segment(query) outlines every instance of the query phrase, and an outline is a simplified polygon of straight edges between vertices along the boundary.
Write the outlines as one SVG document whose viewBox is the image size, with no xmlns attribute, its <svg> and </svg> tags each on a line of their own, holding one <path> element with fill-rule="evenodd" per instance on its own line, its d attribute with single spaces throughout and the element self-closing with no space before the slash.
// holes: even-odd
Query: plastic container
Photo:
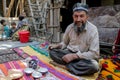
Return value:
<svg viewBox="0 0 120 80">
<path fill-rule="evenodd" d="M 20 42 L 23 43 L 27 43 L 29 41 L 29 37 L 30 35 L 29 31 L 20 31 L 19 34 Z"/>
</svg>

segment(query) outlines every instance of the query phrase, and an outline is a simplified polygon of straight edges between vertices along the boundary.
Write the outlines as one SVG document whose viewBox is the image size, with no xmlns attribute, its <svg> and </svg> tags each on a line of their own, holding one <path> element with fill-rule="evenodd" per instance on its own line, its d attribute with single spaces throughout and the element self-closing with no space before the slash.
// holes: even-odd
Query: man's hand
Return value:
<svg viewBox="0 0 120 80">
<path fill-rule="evenodd" d="M 66 61 L 64 62 L 68 63 L 78 58 L 79 58 L 77 54 L 71 54 L 73 53 L 69 54 L 66 54 L 66 55 L 62 57 L 63 61 Z"/>
<path fill-rule="evenodd" d="M 59 44 L 57 45 L 50 45 L 48 48 L 48 50 L 57 49 L 59 49 L 63 46 Z"/>
<path fill-rule="evenodd" d="M 115 50 L 115 46 L 112 47 L 112 51 L 114 54 Z"/>
</svg>

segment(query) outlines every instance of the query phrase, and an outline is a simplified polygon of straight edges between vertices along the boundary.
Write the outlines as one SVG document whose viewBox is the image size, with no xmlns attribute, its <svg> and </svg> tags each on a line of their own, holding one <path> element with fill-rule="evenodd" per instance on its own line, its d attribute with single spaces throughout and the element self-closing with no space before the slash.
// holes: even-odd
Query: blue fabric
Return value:
<svg viewBox="0 0 120 80">
<path fill-rule="evenodd" d="M 23 26 L 26 25 L 26 21 L 19 21 L 18 26 L 17 24 L 17 29 L 19 29 Z"/>
<path fill-rule="evenodd" d="M 9 27 L 10 26 L 6 25 L 4 27 L 4 33 L 6 34 L 3 34 L 7 36 L 5 37 L 10 37 L 10 32 L 11 32 Z"/>
</svg>

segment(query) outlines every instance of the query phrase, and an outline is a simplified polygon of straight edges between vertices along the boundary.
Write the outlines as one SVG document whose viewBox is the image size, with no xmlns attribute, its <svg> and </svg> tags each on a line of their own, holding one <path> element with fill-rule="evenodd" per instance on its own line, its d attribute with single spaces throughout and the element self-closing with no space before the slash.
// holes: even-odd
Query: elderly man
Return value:
<svg viewBox="0 0 120 80">
<path fill-rule="evenodd" d="M 64 64 L 68 69 L 71 72 L 77 75 L 87 75 L 92 74 L 98 71 L 99 67 L 97 62 L 99 57 L 99 39 L 98 32 L 96 26 L 95 26 L 87 20 L 88 18 L 88 6 L 81 3 L 76 3 L 73 7 L 73 23 L 68 26 L 65 32 L 63 37 L 63 41 L 57 45 L 53 46 L 49 46 L 50 51 L 49 53 L 51 58 L 56 62 L 60 64 Z"/>
</svg>

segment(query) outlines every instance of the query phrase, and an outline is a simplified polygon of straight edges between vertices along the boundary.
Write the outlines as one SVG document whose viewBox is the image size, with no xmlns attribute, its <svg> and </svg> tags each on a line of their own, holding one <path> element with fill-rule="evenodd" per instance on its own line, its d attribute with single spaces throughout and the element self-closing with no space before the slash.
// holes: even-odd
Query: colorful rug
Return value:
<svg viewBox="0 0 120 80">
<path fill-rule="evenodd" d="M 8 70 L 13 69 L 15 69 L 23 71 L 25 69 L 23 68 L 27 68 L 26 67 L 23 62 L 19 60 L 20 61 L 11 61 L 6 63 L 0 64 L 0 71 L 1 71 L 0 75 L 4 76 L 8 76 Z M 33 78 L 25 75 L 24 73 L 24 76 L 20 79 L 18 80 L 33 80 Z"/>
<path fill-rule="evenodd" d="M 44 67 L 47 68 L 50 73 L 50 74 L 54 75 L 57 79 L 58 80 L 78 80 L 80 79 L 76 76 L 74 76 L 72 75 L 67 73 L 60 70 L 58 70 L 55 68 L 53 68 L 55 67 L 50 64 L 49 65 L 49 61 L 50 61 L 52 60 L 43 55 L 40 56 L 40 54 L 38 54 L 35 50 L 28 46 L 25 48 L 20 48 L 22 49 L 14 48 L 14 50 L 19 54 L 17 55 L 21 55 L 20 56 L 25 58 L 26 56 L 26 58 L 30 56 L 29 55 L 32 57 L 33 59 L 33 57 L 37 59 L 39 59 L 39 65 L 40 67 Z M 27 50 L 30 52 L 25 51 Z M 26 55 L 27 53 L 28 55 Z"/>
<path fill-rule="evenodd" d="M 8 70 L 13 69 L 21 70 L 24 74 L 24 76 L 18 80 L 34 80 L 32 76 L 28 76 L 23 72 L 26 67 L 24 63 L 25 62 L 18 60 L 20 61 L 11 61 L 6 63 L 0 64 L 0 76 L 8 76 Z M 56 78 L 54 79 L 57 80 L 78 80 L 78 78 L 74 77 L 71 76 L 62 72 L 56 70 L 51 66 L 47 64 L 40 61 L 39 60 L 39 65 L 40 67 L 44 67 L 48 69 L 49 71 L 49 76 Z M 37 59 L 39 59 L 35 56 L 32 56 L 32 58 Z M 44 78 L 44 77 L 45 76 L 41 77 Z"/>
<path fill-rule="evenodd" d="M 50 58 L 40 53 L 34 49 L 30 46 L 26 46 L 28 47 L 21 47 L 20 49 L 22 50 L 26 53 L 32 56 L 37 56 L 39 59 L 40 60 L 46 64 L 51 66 L 50 67 L 54 68 L 56 71 L 62 74 L 64 73 L 64 74 L 77 78 L 79 78 L 79 80 L 83 79 L 88 80 L 96 80 L 96 79 L 98 75 L 98 73 L 92 74 L 94 75 L 91 75 L 87 76 L 89 75 L 83 76 L 76 76 L 70 73 L 66 70 L 62 68 L 60 68 L 56 66 L 54 66 L 48 62 L 52 61 Z M 74 79 L 72 80 L 76 80 L 78 79 Z M 64 78 L 63 80 L 65 80 Z"/>
</svg>

